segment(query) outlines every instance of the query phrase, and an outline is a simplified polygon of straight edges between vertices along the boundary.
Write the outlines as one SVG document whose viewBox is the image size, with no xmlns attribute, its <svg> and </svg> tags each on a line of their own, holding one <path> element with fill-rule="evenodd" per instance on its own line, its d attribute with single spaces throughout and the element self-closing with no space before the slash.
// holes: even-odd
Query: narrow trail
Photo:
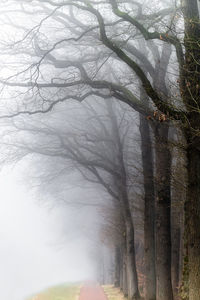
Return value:
<svg viewBox="0 0 200 300">
<path fill-rule="evenodd" d="M 79 300 L 107 300 L 107 297 L 104 292 L 102 288 L 102 287 L 97 284 L 90 283 L 85 285 L 81 288 Z"/>
</svg>

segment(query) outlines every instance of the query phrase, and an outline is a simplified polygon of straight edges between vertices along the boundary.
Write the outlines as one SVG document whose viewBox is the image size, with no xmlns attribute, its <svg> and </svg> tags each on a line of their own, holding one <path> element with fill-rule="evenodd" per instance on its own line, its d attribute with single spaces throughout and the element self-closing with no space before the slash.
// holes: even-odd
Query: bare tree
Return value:
<svg viewBox="0 0 200 300">
<path fill-rule="evenodd" d="M 129 133 L 130 129 L 129 125 L 133 117 L 127 109 L 118 108 L 117 110 L 113 108 L 114 102 L 105 102 L 104 107 L 102 104 L 96 108 L 89 104 L 85 108 L 85 126 L 81 122 L 79 127 L 77 122 L 71 125 L 71 130 L 61 123 L 61 128 L 56 128 L 49 124 L 45 125 L 38 124 L 37 118 L 35 125 L 28 125 L 22 122 L 15 123 L 16 132 L 27 132 L 27 140 L 22 134 L 22 140 L 11 141 L 12 143 L 6 143 L 7 146 L 14 147 L 14 155 L 16 155 L 16 148 L 27 153 L 34 153 L 44 156 L 68 161 L 73 167 L 79 171 L 84 179 L 94 184 L 100 184 L 111 197 L 118 208 L 124 223 L 125 235 L 120 239 L 118 247 L 124 252 L 122 258 L 126 260 L 127 278 L 124 284 L 128 285 L 128 294 L 130 298 L 140 298 L 139 294 L 135 254 L 135 238 L 134 219 L 138 217 L 137 198 L 136 193 L 129 194 L 134 188 L 138 189 L 136 183 L 132 183 L 135 166 L 138 178 L 138 162 L 133 165 L 132 157 L 134 153 L 133 147 L 139 147 L 133 143 L 134 137 Z M 38 139 L 31 142 L 31 135 Z M 120 245 L 125 241 L 127 245 Z M 65 167 L 65 172 L 69 171 Z"/>
<path fill-rule="evenodd" d="M 181 124 L 186 138 L 187 145 L 186 149 L 188 162 L 187 171 L 188 175 L 187 196 L 185 207 L 185 229 L 188 275 L 188 296 L 190 300 L 199 300 L 200 274 L 200 228 L 199 173 L 199 74 L 199 16 L 197 0 L 186 0 L 174 5 L 171 1 L 163 3 L 163 7 L 156 6 L 156 10 L 149 14 L 147 4 L 141 14 L 141 4 L 134 1 L 75 1 L 57 2 L 49 0 L 41 1 L 18 1 L 19 14 L 32 15 L 33 11 L 37 14 L 35 27 L 29 23 L 27 27 L 19 26 L 20 38 L 7 46 L 3 45 L 2 55 L 12 54 L 19 57 L 18 63 L 19 69 L 7 78 L 2 78 L 1 83 L 9 88 L 13 97 L 17 97 L 17 107 L 12 107 L 13 111 L 2 113 L 2 117 L 8 117 L 23 114 L 31 114 L 48 112 L 58 103 L 70 99 L 82 100 L 92 95 L 105 98 L 112 96 L 119 100 L 128 104 L 140 113 L 153 120 L 156 114 L 162 125 L 156 127 L 157 140 L 156 155 L 157 182 L 158 186 L 156 202 L 157 212 L 157 223 L 162 225 L 156 241 L 162 240 L 161 254 L 157 258 L 159 277 L 157 289 L 157 294 L 161 300 L 172 299 L 171 279 L 164 262 L 164 250 L 168 248 L 167 263 L 171 264 L 169 251 L 171 242 L 169 237 L 170 223 L 170 194 L 169 183 L 165 188 L 165 183 L 170 181 L 170 152 L 168 148 L 168 125 L 170 120 Z M 152 67 L 134 43 L 137 38 L 145 40 L 150 44 L 152 40 L 156 41 L 160 52 L 160 44 L 172 45 L 174 53 L 174 63 L 179 70 L 172 75 L 172 82 L 178 89 L 178 96 L 166 102 L 166 93 L 163 93 L 163 80 L 156 87 L 151 80 Z M 141 83 L 149 99 L 149 107 L 143 104 L 138 97 L 138 83 Z M 56 39 L 52 41 L 51 24 L 51 19 L 56 22 L 59 34 Z M 112 69 L 113 74 L 117 73 L 118 81 L 113 77 L 111 81 L 105 75 L 107 71 L 106 66 Z M 4 1 L 5 10 L 12 15 L 12 2 Z M 155 54 L 156 49 L 151 44 L 150 57 Z M 139 64 L 138 59 L 142 55 L 146 64 Z M 26 67 L 22 64 L 24 54 L 27 59 L 25 63 Z M 23 94 L 28 91 L 29 95 L 24 99 Z M 9 26 L 13 26 L 12 21 L 8 20 Z M 6 88 L 2 95 L 5 96 Z"/>
</svg>

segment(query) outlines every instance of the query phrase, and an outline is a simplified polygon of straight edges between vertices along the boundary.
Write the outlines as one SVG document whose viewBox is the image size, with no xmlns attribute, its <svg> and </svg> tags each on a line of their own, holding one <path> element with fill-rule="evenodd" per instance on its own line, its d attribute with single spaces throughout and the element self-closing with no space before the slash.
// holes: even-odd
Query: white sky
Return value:
<svg viewBox="0 0 200 300">
<path fill-rule="evenodd" d="M 78 236 L 73 239 L 71 235 L 68 242 L 61 246 L 57 247 L 57 243 L 62 240 L 63 218 L 63 212 L 60 207 L 50 210 L 45 207 L 38 204 L 26 187 L 21 185 L 17 177 L 19 177 L 19 170 L 12 171 L 5 169 L 0 174 L 0 291 L 1 299 L 8 300 L 22 300 L 28 295 L 50 285 L 64 282 L 84 279 L 90 276 L 92 272 L 88 255 L 88 251 L 86 242 Z M 65 226 L 73 227 L 71 223 L 73 218 L 71 214 L 70 207 L 67 213 L 65 210 Z"/>
</svg>

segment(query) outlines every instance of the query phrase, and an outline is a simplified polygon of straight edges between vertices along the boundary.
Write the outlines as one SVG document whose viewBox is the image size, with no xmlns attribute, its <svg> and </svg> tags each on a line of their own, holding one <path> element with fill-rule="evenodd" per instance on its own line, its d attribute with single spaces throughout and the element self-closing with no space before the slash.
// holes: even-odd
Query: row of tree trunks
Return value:
<svg viewBox="0 0 200 300">
<path fill-rule="evenodd" d="M 155 146 L 155 175 L 156 179 L 155 183 L 156 197 L 154 189 L 154 170 L 153 149 L 149 124 L 145 117 L 140 116 L 140 128 L 143 172 L 144 180 L 144 196 L 145 200 L 144 221 L 145 265 L 145 300 L 171 300 L 177 298 L 177 288 L 179 284 L 180 241 L 180 225 L 175 224 L 174 219 L 171 214 L 171 155 L 168 138 L 169 128 L 168 124 L 159 124 L 158 122 L 154 128 Z M 122 205 L 124 208 L 124 216 L 126 227 L 126 265 L 127 279 L 128 299 L 139 299 L 139 294 L 136 265 L 135 261 L 134 228 L 133 222 L 130 213 L 130 205 L 126 189 L 126 177 L 125 170 L 121 170 L 122 178 L 121 184 L 122 194 Z M 121 279 L 116 280 L 123 290 L 127 291 L 123 286 L 124 278 L 123 280 L 124 272 L 122 271 Z M 173 248 L 171 244 L 171 237 L 173 240 Z M 156 213 L 155 210 L 155 198 L 156 200 Z"/>
<path fill-rule="evenodd" d="M 154 299 L 165 300 L 173 300 L 172 279 L 171 274 L 176 277 L 179 272 L 179 266 L 176 264 L 173 269 L 173 273 L 171 270 L 172 257 L 179 262 L 180 236 L 173 237 L 177 238 L 173 248 L 174 252 L 172 256 L 171 239 L 171 194 L 170 190 L 171 166 L 171 155 L 168 143 L 168 131 L 169 129 L 167 125 L 158 125 L 154 133 L 155 137 L 156 176 L 157 179 L 156 184 L 156 216 L 154 203 L 155 199 L 154 190 L 153 161 L 153 157 L 151 145 L 149 126 L 145 118 L 141 117 L 140 122 L 140 129 L 143 136 L 142 151 L 143 157 L 143 167 L 145 187 L 145 220 L 144 224 L 145 244 L 145 299 L 150 300 Z M 135 277 L 136 271 L 134 264 L 129 261 L 129 252 L 127 251 L 128 282 L 131 278 L 131 283 L 137 282 Z M 133 241 L 132 237 L 128 244 L 128 236 L 130 236 L 130 221 L 126 231 L 127 239 L 127 249 Z M 129 286 L 128 294 L 133 296 L 136 287 Z M 173 284 L 177 287 L 179 279 L 177 277 Z M 156 244 L 155 241 L 154 226 L 156 225 Z M 132 279 L 130 276 L 130 268 L 132 271 Z M 174 295 L 178 291 L 174 288 Z M 156 259 L 155 256 L 155 245 L 156 247 Z M 156 217 L 156 224 L 154 224 L 155 218 Z M 134 249 L 133 244 L 131 249 Z"/>
<path fill-rule="evenodd" d="M 116 146 L 118 153 L 118 158 L 119 172 L 120 176 L 116 180 L 116 186 L 118 186 L 118 192 L 120 201 L 120 205 L 122 212 L 124 221 L 125 229 L 125 245 L 126 253 L 125 251 L 126 262 L 125 267 L 126 265 L 126 274 L 127 288 L 128 300 L 136 300 L 140 299 L 140 295 L 138 285 L 138 279 L 136 266 L 135 245 L 135 237 L 134 224 L 131 211 L 131 205 L 129 199 L 127 188 L 128 183 L 127 180 L 126 165 L 125 167 L 124 154 L 123 143 L 122 143 L 118 128 L 118 124 L 116 116 L 114 117 L 112 104 L 108 101 L 107 106 L 108 112 L 110 115 L 111 122 L 113 135 L 115 136 Z"/>
<path fill-rule="evenodd" d="M 173 299 L 173 296 L 177 295 L 177 291 L 176 287 L 172 292 L 172 276 L 176 281 L 173 283 L 177 288 L 179 279 L 177 276 L 179 273 L 180 240 L 173 230 L 173 237 L 171 234 L 171 226 L 173 226 L 171 219 L 171 154 L 169 146 L 168 135 L 169 130 L 168 125 L 161 123 L 153 125 L 155 141 L 155 191 L 154 188 L 154 172 L 153 149 L 150 132 L 149 123 L 144 116 L 140 116 L 140 124 L 141 146 L 142 159 L 144 183 L 144 198 L 145 202 L 144 219 L 145 268 L 145 300 L 157 299 L 164 300 Z M 143 89 L 141 89 L 141 99 L 146 102 L 146 95 Z M 175 239 L 173 242 L 173 252 L 172 254 L 171 242 L 171 238 Z M 178 264 L 173 265 L 173 261 L 178 260 Z M 163 90 L 167 93 L 165 86 L 163 86 Z M 178 226 L 176 233 L 181 229 Z"/>
<path fill-rule="evenodd" d="M 177 299 L 178 295 L 178 289 L 180 278 L 179 274 L 180 272 L 181 240 L 180 223 L 180 213 L 176 215 L 176 209 L 172 209 L 175 214 L 171 214 L 171 155 L 168 138 L 169 127 L 165 124 L 158 124 L 154 132 L 155 140 L 156 187 L 156 214 L 155 211 L 155 199 L 154 184 L 153 161 L 153 155 L 151 145 L 151 141 L 149 125 L 146 119 L 141 116 L 140 119 L 140 128 L 141 136 L 143 139 L 141 143 L 142 151 L 142 157 L 144 180 L 145 208 L 144 232 L 145 252 L 145 300 L 150 300 L 157 299 L 162 300 Z M 155 234 L 154 229 L 156 229 L 156 243 L 155 240 Z"/>
<path fill-rule="evenodd" d="M 171 167 L 171 155 L 168 143 L 168 131 L 169 129 L 167 125 L 158 125 L 154 133 L 155 137 L 156 177 L 158 179 L 156 182 L 156 215 L 155 212 L 155 195 L 154 188 L 153 157 L 149 126 L 147 120 L 141 116 L 140 121 L 140 127 L 141 135 L 143 139 L 141 144 L 142 150 L 142 157 L 144 177 L 145 205 L 145 218 L 144 222 L 145 248 L 145 300 L 173 300 L 172 279 L 171 274 L 175 279 L 174 284 L 177 288 L 179 278 L 176 277 L 179 272 L 179 267 L 176 263 L 171 273 L 171 267 L 172 258 L 179 261 L 180 236 L 173 236 L 178 239 L 174 244 L 172 256 L 171 239 L 171 196 L 170 189 Z M 131 218 L 126 224 L 127 252 L 127 268 L 128 294 L 130 299 L 137 299 L 139 296 L 137 278 L 137 273 L 135 265 L 134 233 L 132 225 Z M 156 228 L 156 244 L 155 241 L 155 235 L 154 228 Z M 174 295 L 177 294 L 176 288 L 174 288 Z M 129 220 L 128 215 L 125 220 Z M 156 248 L 156 258 L 155 255 L 155 246 Z"/>
<path fill-rule="evenodd" d="M 186 150 L 187 154 L 187 173 L 188 177 L 187 192 L 187 199 L 185 203 L 185 264 L 188 274 L 188 278 L 185 283 L 188 287 L 188 295 L 184 296 L 186 300 L 200 300 L 200 137 L 200 119 L 199 115 L 200 99 L 199 87 L 200 61 L 200 31 L 199 16 L 197 0 L 182 0 L 184 19 L 185 17 L 185 33 L 184 44 L 185 48 L 183 60 L 183 64 L 180 69 L 180 93 L 187 112 L 183 130 L 185 135 L 187 146 Z M 168 138 L 169 127 L 168 122 L 160 124 L 158 121 L 154 131 L 155 141 L 155 185 L 156 189 L 155 198 L 155 207 L 156 211 L 155 216 L 155 249 L 154 254 L 156 266 L 156 299 L 163 300 L 171 300 L 177 297 L 177 288 L 179 284 L 180 254 L 180 227 L 174 222 L 175 217 L 171 212 L 171 156 Z M 145 198 L 145 213 L 145 231 L 150 230 L 146 225 L 149 224 L 152 232 L 152 224 L 148 218 L 148 209 L 152 209 L 148 203 L 148 199 Z M 154 283 L 149 283 L 147 279 L 150 272 L 147 268 L 146 273 L 146 298 L 148 288 L 151 295 L 155 294 L 153 287 Z M 162 87 L 162 80 L 164 83 L 164 76 L 157 75 L 161 79 L 157 85 L 158 89 L 162 91 L 164 100 L 167 95 Z M 126 225 L 127 240 L 129 240 L 130 226 Z M 145 250 L 148 249 L 149 240 L 145 238 Z M 129 265 L 129 251 L 127 248 L 127 269 Z M 150 186 L 146 186 L 145 193 L 145 197 L 149 192 Z M 147 250 L 145 256 L 149 260 L 150 255 Z M 146 172 L 144 164 L 142 169 Z M 129 298 L 131 293 L 129 288 Z M 129 248 L 129 242 L 126 247 Z M 153 215 L 150 216 L 153 220 Z M 130 276 L 127 270 L 128 277 Z M 144 179 L 146 184 L 146 177 Z"/>
<path fill-rule="evenodd" d="M 130 213 L 126 209 L 125 228 L 125 232 L 124 241 L 120 248 L 118 245 L 115 249 L 115 286 L 120 287 L 124 294 L 131 300 L 135 300 L 140 299 L 140 296 L 138 286 L 138 279 L 136 267 L 135 247 L 134 236 L 134 230 L 133 221 Z"/>
<path fill-rule="evenodd" d="M 184 200 L 183 194 L 185 190 L 180 191 L 180 186 L 178 187 L 179 191 L 177 191 L 177 183 L 174 189 L 173 195 L 171 195 L 171 152 L 168 135 L 169 129 L 167 125 L 159 124 L 154 132 L 155 137 L 156 181 L 155 189 L 156 193 L 156 213 L 154 204 L 155 198 L 154 186 L 153 161 L 152 149 L 149 124 L 143 116 L 140 116 L 140 122 L 141 144 L 143 168 L 144 180 L 144 194 L 145 200 L 144 223 L 145 262 L 145 300 L 154 299 L 178 299 L 179 289 L 181 277 L 182 264 L 183 242 L 182 243 L 183 232 L 180 227 L 183 225 L 183 215 L 182 204 L 179 202 Z M 182 164 L 179 167 L 183 173 L 183 163 L 176 156 L 176 164 Z M 186 178 L 181 178 L 183 186 Z M 156 294 L 156 283 L 155 276 L 157 279 L 157 297 Z M 156 250 L 155 247 L 155 232 L 156 234 Z M 156 225 L 154 221 L 156 216 Z M 154 225 L 156 230 L 154 233 Z M 178 198 L 181 196 L 183 199 Z"/>
<path fill-rule="evenodd" d="M 157 299 L 162 300 L 172 300 L 175 295 L 176 290 L 172 291 L 172 278 L 171 265 L 172 261 L 171 234 L 171 180 L 171 155 L 168 138 L 169 128 L 168 124 L 159 122 L 156 118 L 152 125 L 154 137 L 154 147 L 152 146 L 149 124 L 144 116 L 140 116 L 141 151 L 142 157 L 144 184 L 144 198 L 145 202 L 144 221 L 145 264 L 145 300 Z M 165 44 L 162 49 L 161 60 L 158 53 L 156 57 L 156 61 L 160 60 L 162 63 L 156 65 L 155 72 L 153 79 L 155 88 L 161 89 L 164 98 L 168 101 L 168 89 L 165 83 L 167 70 L 171 53 L 171 45 Z M 143 88 L 140 88 L 140 98 L 148 107 L 148 98 Z M 174 252 L 173 259 L 175 259 L 175 253 L 179 253 L 179 249 L 175 243 L 173 248 Z M 175 274 L 179 272 L 177 264 L 173 270 Z M 153 150 L 155 157 L 155 163 L 153 159 Z"/>
<path fill-rule="evenodd" d="M 171 183 L 171 156 L 168 139 L 168 126 L 162 124 L 157 126 L 154 132 L 155 136 L 156 179 L 156 213 L 154 205 L 155 201 L 153 165 L 153 159 L 149 125 L 146 119 L 142 116 L 140 116 L 140 122 L 141 144 L 144 181 L 144 194 L 145 198 L 144 227 L 145 259 L 145 300 L 156 299 L 176 299 L 178 294 L 180 263 L 180 254 L 181 250 L 180 245 L 181 241 L 180 224 L 180 211 L 178 215 L 176 209 L 172 207 L 172 211 L 177 215 L 171 215 L 171 193 L 170 189 Z M 155 242 L 155 238 L 154 225 L 156 230 L 156 244 Z M 155 216 L 156 218 L 156 225 L 155 222 Z"/>
</svg>

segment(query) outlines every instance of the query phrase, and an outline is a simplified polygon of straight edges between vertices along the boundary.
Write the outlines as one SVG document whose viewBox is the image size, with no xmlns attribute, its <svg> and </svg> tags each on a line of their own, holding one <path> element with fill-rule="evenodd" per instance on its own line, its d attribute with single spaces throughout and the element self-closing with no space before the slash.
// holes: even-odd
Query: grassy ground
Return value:
<svg viewBox="0 0 200 300">
<path fill-rule="evenodd" d="M 127 300 L 123 295 L 120 290 L 119 288 L 115 288 L 114 286 L 110 285 L 107 285 L 103 286 L 104 291 L 108 298 L 108 300 L 125 300 L 125 299 Z"/>
<path fill-rule="evenodd" d="M 37 294 L 27 299 L 28 300 L 77 300 L 80 290 L 80 286 L 74 285 L 63 284 L 63 285 L 52 287 Z"/>
</svg>

